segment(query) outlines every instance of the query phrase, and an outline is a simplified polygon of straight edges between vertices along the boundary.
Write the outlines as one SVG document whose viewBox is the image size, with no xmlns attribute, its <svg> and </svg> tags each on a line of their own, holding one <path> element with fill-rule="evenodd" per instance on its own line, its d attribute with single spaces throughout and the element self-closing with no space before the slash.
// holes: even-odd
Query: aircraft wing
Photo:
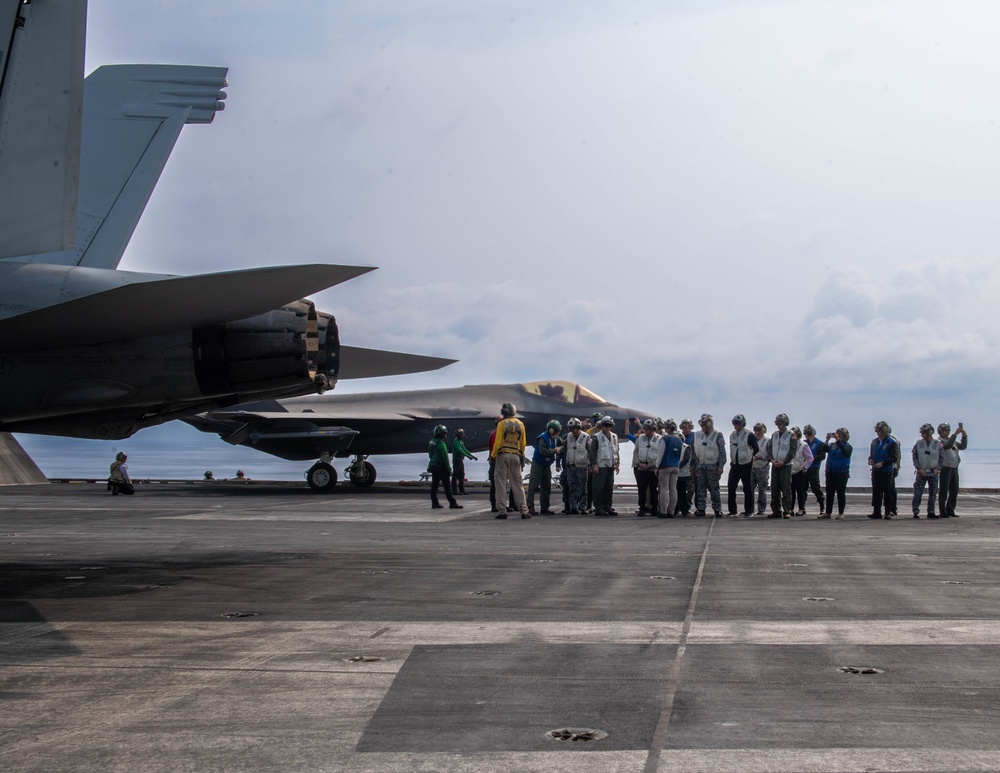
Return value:
<svg viewBox="0 0 1000 773">
<path fill-rule="evenodd" d="M 340 351 L 340 379 L 356 379 L 424 372 L 440 369 L 457 361 L 450 359 L 355 347 L 342 345 Z"/>
<path fill-rule="evenodd" d="M 329 265 L 303 265 L 244 270 L 132 283 L 0 320 L 0 352 L 86 345 L 150 335 L 253 317 L 373 270 L 368 267 Z"/>
</svg>

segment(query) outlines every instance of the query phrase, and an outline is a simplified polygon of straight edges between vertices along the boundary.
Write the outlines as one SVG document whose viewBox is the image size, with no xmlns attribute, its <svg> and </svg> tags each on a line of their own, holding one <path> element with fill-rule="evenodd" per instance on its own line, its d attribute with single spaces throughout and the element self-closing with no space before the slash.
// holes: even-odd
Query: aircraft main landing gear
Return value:
<svg viewBox="0 0 1000 773">
<path fill-rule="evenodd" d="M 377 477 L 375 465 L 365 460 L 368 457 L 358 454 L 351 466 L 346 470 L 350 481 L 355 486 L 361 488 L 367 488 L 373 485 Z"/>
<path fill-rule="evenodd" d="M 336 486 L 338 477 L 335 469 L 329 462 L 329 455 L 324 454 L 320 461 L 315 464 L 307 471 L 306 476 L 307 482 L 311 489 L 318 492 L 327 492 L 332 493 Z"/>
</svg>

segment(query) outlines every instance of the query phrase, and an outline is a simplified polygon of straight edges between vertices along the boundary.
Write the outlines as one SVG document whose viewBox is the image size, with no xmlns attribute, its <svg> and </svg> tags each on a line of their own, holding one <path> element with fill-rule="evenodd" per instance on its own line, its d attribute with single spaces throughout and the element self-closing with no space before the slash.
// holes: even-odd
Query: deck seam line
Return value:
<svg viewBox="0 0 1000 773">
<path fill-rule="evenodd" d="M 683 660 L 697 602 L 716 520 L 713 518 L 710 524 L 701 556 L 694 584 L 678 642 L 677 651 L 667 679 L 667 688 L 662 709 L 650 744 L 650 748 L 644 768 L 644 773 L 656 773 L 659 765 L 660 754 L 666 742 Z"/>
</svg>

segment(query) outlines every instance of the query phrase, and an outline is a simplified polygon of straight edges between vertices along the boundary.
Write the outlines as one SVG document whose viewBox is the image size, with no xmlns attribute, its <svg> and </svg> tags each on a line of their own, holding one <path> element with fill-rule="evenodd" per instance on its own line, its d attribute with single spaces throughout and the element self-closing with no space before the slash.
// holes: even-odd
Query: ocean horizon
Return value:
<svg viewBox="0 0 1000 773">
<path fill-rule="evenodd" d="M 107 476 L 110 464 L 119 450 L 127 452 L 130 473 L 135 479 L 154 478 L 159 479 L 202 480 L 206 471 L 211 471 L 216 479 L 235 478 L 238 469 L 251 479 L 286 481 L 300 481 L 313 462 L 286 461 L 246 447 L 229 445 L 217 437 L 204 434 L 182 423 L 141 432 L 127 440 L 103 441 L 21 434 L 14 435 L 48 478 L 102 478 Z M 969 449 L 963 452 L 960 470 L 961 486 L 969 488 L 1000 488 L 1000 449 Z M 427 458 L 425 454 L 403 454 L 392 456 L 372 456 L 369 460 L 377 467 L 377 480 L 385 482 L 415 481 L 426 468 Z M 852 485 L 869 485 L 870 475 L 864 448 L 856 448 L 851 473 Z M 469 481 L 487 481 L 488 466 L 484 452 L 478 454 L 480 461 L 466 460 L 466 476 Z M 626 441 L 622 446 L 622 472 L 616 478 L 617 484 L 635 483 L 630 468 L 632 444 Z M 912 471 L 905 463 L 897 484 L 909 486 Z M 341 478 L 351 459 L 335 459 L 333 464 Z"/>
</svg>

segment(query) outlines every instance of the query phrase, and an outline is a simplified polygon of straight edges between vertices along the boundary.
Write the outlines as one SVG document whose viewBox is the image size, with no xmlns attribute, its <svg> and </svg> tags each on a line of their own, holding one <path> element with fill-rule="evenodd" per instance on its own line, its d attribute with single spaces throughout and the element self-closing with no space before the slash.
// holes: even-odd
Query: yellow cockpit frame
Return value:
<svg viewBox="0 0 1000 773">
<path fill-rule="evenodd" d="M 610 403 L 579 384 L 566 381 L 537 381 L 520 384 L 522 388 L 529 393 L 568 404 L 582 406 L 602 406 Z"/>
</svg>

